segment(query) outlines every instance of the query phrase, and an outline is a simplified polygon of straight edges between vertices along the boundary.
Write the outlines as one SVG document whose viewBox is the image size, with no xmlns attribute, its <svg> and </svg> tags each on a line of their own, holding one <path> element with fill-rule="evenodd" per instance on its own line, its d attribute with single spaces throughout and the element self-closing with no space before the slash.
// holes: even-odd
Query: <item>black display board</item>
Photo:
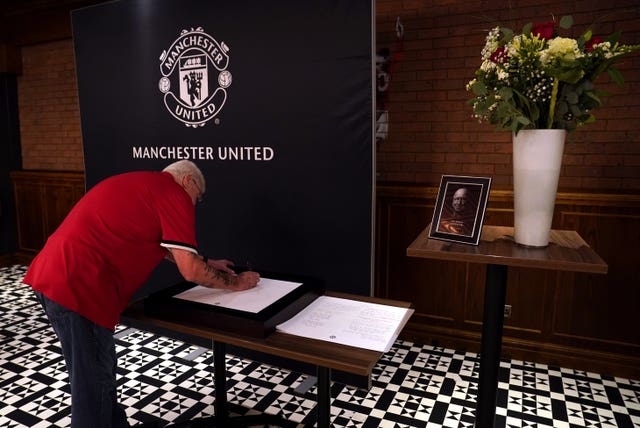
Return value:
<svg viewBox="0 0 640 428">
<path fill-rule="evenodd" d="M 372 52 L 373 10 L 372 0 L 280 0 L 275 2 L 251 1 L 121 0 L 73 11 L 72 18 L 87 188 L 113 174 L 134 170 L 158 170 L 178 159 L 191 159 L 202 169 L 208 184 L 204 201 L 197 206 L 198 243 L 202 252 L 214 258 L 229 258 L 242 265 L 248 262 L 258 269 L 323 278 L 328 289 L 370 295 L 372 281 L 374 170 Z M 172 284 L 179 278 L 175 268 L 164 266 L 150 280 L 153 290 Z"/>
</svg>

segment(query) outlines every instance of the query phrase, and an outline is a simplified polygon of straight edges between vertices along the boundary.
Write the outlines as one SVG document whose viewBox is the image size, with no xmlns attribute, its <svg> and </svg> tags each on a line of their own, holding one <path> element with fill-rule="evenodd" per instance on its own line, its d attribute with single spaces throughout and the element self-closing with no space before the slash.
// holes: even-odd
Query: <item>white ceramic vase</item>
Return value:
<svg viewBox="0 0 640 428">
<path fill-rule="evenodd" d="M 517 244 L 533 247 L 544 247 L 548 246 L 553 216 L 566 135 L 568 131 L 556 129 L 537 129 L 533 130 L 522 130 L 513 135 L 513 170 L 514 192 L 514 239 Z"/>
</svg>

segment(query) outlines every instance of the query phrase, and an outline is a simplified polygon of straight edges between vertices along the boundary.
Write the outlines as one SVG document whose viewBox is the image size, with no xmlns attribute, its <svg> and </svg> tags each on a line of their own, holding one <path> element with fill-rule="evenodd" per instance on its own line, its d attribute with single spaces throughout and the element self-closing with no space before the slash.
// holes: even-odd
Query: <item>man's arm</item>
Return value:
<svg viewBox="0 0 640 428">
<path fill-rule="evenodd" d="M 168 248 L 170 254 L 168 259 L 175 262 L 181 274 L 187 281 L 196 283 L 203 286 L 214 288 L 227 289 L 237 291 L 249 289 L 256 286 L 260 278 L 259 274 L 255 272 L 243 272 L 237 275 L 211 266 L 204 261 L 202 256 L 186 250 L 174 248 Z"/>
</svg>

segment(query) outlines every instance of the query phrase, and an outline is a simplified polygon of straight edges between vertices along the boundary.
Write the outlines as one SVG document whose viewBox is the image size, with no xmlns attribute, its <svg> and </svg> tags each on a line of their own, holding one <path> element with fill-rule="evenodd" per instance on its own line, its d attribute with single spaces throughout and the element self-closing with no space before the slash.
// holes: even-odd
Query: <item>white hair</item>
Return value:
<svg viewBox="0 0 640 428">
<path fill-rule="evenodd" d="M 196 183 L 203 193 L 206 191 L 206 185 L 204 177 L 202 173 L 198 167 L 192 162 L 187 160 L 180 160 L 169 165 L 162 170 L 170 173 L 175 177 L 180 178 L 189 175 L 196 181 Z"/>
</svg>

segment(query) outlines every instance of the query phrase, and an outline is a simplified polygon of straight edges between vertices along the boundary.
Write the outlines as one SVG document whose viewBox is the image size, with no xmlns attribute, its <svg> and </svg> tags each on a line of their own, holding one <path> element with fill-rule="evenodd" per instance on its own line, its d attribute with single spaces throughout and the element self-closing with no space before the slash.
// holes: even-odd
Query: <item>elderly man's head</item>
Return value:
<svg viewBox="0 0 640 428">
<path fill-rule="evenodd" d="M 186 160 L 180 160 L 168 165 L 163 171 L 171 174 L 176 182 L 182 186 L 192 199 L 194 204 L 198 201 L 201 201 L 206 190 L 206 185 L 204 177 L 201 171 L 193 162 Z"/>
<path fill-rule="evenodd" d="M 468 189 L 464 188 L 460 188 L 454 193 L 452 203 L 453 210 L 458 213 L 463 211 L 467 208 L 469 195 Z"/>
</svg>

